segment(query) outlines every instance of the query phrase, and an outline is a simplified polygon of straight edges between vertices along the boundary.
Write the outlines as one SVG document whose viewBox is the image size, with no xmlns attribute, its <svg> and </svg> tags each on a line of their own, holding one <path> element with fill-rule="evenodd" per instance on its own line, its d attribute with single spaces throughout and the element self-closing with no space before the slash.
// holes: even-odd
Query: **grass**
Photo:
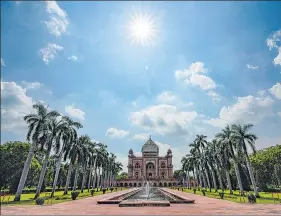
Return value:
<svg viewBox="0 0 281 216">
<path fill-rule="evenodd" d="M 71 191 L 69 191 L 67 195 L 63 195 L 64 191 L 57 191 L 59 192 L 55 192 L 54 196 L 51 200 L 50 195 L 52 194 L 49 192 L 41 192 L 40 197 L 45 199 L 45 201 L 44 205 L 55 204 L 70 201 L 72 200 L 71 195 Z M 22 194 L 21 196 L 21 200 L 16 202 L 13 201 L 15 196 L 16 195 L 12 195 L 9 197 L 1 197 L 1 205 L 35 205 L 35 201 L 34 199 L 35 193 L 32 193 L 28 194 Z M 91 194 L 86 188 L 82 194 L 81 191 L 76 199 L 76 200 L 85 198 L 90 197 L 91 197 Z M 103 194 L 102 190 L 94 193 L 94 196 L 102 195 Z M 112 191 L 108 190 L 104 193 L 112 193 L 110 192 Z M 122 190 L 118 187 L 118 191 Z M 122 188 L 123 191 L 127 188 Z"/>
<path fill-rule="evenodd" d="M 281 193 L 261 192 L 259 192 L 260 198 L 256 198 L 256 203 L 259 204 L 276 204 L 281 203 Z M 248 203 L 248 197 L 247 199 L 248 192 L 246 193 L 245 191 L 246 196 L 244 197 L 243 197 L 239 195 L 239 191 L 233 191 L 233 195 L 232 193 L 231 195 L 229 190 L 224 190 L 224 200 L 226 200 L 239 203 Z M 220 199 L 219 191 L 220 192 L 222 192 L 222 190 L 218 190 L 218 192 L 215 192 L 215 188 L 214 190 L 213 188 L 211 192 L 209 192 L 209 189 L 206 189 L 205 195 L 208 197 Z M 191 190 L 184 188 L 184 192 L 193 193 L 194 193 L 192 188 Z M 202 188 L 200 191 L 196 190 L 196 194 L 198 195 L 202 195 L 203 197 Z M 252 190 L 250 193 L 254 193 Z"/>
</svg>

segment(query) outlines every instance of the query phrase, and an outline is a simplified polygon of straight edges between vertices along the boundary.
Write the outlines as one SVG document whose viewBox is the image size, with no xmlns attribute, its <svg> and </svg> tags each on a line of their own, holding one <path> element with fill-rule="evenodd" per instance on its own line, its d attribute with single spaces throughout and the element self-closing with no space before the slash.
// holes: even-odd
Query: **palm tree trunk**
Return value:
<svg viewBox="0 0 281 216">
<path fill-rule="evenodd" d="M 86 172 L 84 169 L 83 172 L 82 182 L 81 189 L 81 193 L 83 193 L 85 183 L 86 175 L 85 177 L 86 173 Z"/>
<path fill-rule="evenodd" d="M 204 171 L 202 167 L 201 168 L 201 173 L 203 180 L 204 188 L 206 188 L 207 184 L 205 174 L 204 176 Z"/>
<path fill-rule="evenodd" d="M 212 167 L 210 165 L 210 168 L 212 176 L 214 187 L 216 192 L 218 190 L 217 185 L 217 184 L 214 171 Z"/>
<path fill-rule="evenodd" d="M 58 179 L 61 166 L 62 156 L 63 156 L 63 152 L 62 149 L 58 159 L 56 166 L 56 170 L 54 179 L 53 184 L 52 190 L 51 197 L 53 197 L 56 189 L 56 186 Z"/>
<path fill-rule="evenodd" d="M 246 155 L 246 162 L 249 172 L 250 177 L 254 190 L 255 196 L 258 197 L 259 197 L 259 193 L 258 192 L 256 183 L 253 172 L 252 168 L 248 155 Z"/>
<path fill-rule="evenodd" d="M 218 166 L 217 168 L 217 172 L 220 186 L 221 189 L 224 190 L 222 179 L 222 175 L 221 177 L 222 172 L 220 168 Z"/>
<path fill-rule="evenodd" d="M 187 171 L 187 186 L 189 190 L 191 188 L 190 179 L 189 171 Z"/>
<path fill-rule="evenodd" d="M 40 195 L 41 190 L 45 175 L 47 167 L 49 161 L 49 157 L 51 152 L 51 147 L 49 147 L 47 151 L 47 153 L 44 160 L 42 169 L 40 175 L 39 181 L 36 192 L 34 199 L 37 199 Z"/>
<path fill-rule="evenodd" d="M 233 160 L 235 171 L 237 179 L 238 185 L 239 185 L 240 193 L 241 194 L 243 194 L 243 187 L 241 178 L 239 168 L 237 163 L 236 160 Z"/>
<path fill-rule="evenodd" d="M 89 177 L 88 187 L 88 191 L 89 191 L 91 178 L 93 178 L 91 176 L 94 169 L 96 172 L 96 168 L 97 156 L 95 158 L 93 167 L 91 167 Z M 96 177 L 94 172 L 93 181 L 93 186 L 95 183 L 95 179 Z"/>
<path fill-rule="evenodd" d="M 231 181 L 229 172 L 225 167 L 225 171 L 227 180 L 228 187 L 230 191 L 230 194 L 233 194 Z"/>
<path fill-rule="evenodd" d="M 32 143 L 30 147 L 28 155 L 22 172 L 19 184 L 18 185 L 17 191 L 15 196 L 14 201 L 20 201 L 21 195 L 24 188 L 27 177 L 29 171 L 33 156 L 34 156 L 35 143 Z"/>
<path fill-rule="evenodd" d="M 87 189 L 88 187 L 88 191 L 89 193 L 91 183 L 93 168 L 91 164 L 89 171 L 88 178 L 88 186 Z"/>
<path fill-rule="evenodd" d="M 94 189 L 96 185 L 97 179 L 97 169 L 95 169 L 94 172 L 93 178 L 92 189 Z"/>
<path fill-rule="evenodd" d="M 80 165 L 78 162 L 75 172 L 74 183 L 73 187 L 73 191 L 75 191 L 77 186 L 78 176 L 78 172 Z"/>
<path fill-rule="evenodd" d="M 70 182 L 71 176 L 73 165 L 72 161 L 70 161 L 70 163 L 67 176 L 65 188 L 64 193 L 65 196 L 68 192 L 68 190 Z"/>
<path fill-rule="evenodd" d="M 97 178 L 97 189 L 101 188 L 100 187 L 101 177 L 100 175 L 101 173 L 101 169 L 99 166 L 99 170 Z"/>
<path fill-rule="evenodd" d="M 209 176 L 207 169 L 203 169 L 205 170 L 205 174 L 207 179 L 207 183 L 210 191 L 211 193 L 211 186 Z"/>
</svg>

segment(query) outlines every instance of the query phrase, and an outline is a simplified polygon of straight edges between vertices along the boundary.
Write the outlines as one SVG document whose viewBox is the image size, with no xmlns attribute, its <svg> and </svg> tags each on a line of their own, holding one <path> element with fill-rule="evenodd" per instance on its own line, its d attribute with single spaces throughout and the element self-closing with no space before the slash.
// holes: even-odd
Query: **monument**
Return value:
<svg viewBox="0 0 281 216">
<path fill-rule="evenodd" d="M 159 156 L 159 148 L 157 144 L 152 140 L 150 135 L 148 140 L 142 147 L 142 156 L 136 156 L 131 148 L 129 151 L 128 158 L 128 178 L 124 180 L 117 181 L 117 185 L 121 187 L 143 187 L 147 181 L 151 182 L 154 187 L 168 187 L 177 185 L 179 183 L 173 177 L 173 168 L 172 157 L 173 159 L 172 151 L 168 148 L 167 154 L 163 156 Z"/>
</svg>

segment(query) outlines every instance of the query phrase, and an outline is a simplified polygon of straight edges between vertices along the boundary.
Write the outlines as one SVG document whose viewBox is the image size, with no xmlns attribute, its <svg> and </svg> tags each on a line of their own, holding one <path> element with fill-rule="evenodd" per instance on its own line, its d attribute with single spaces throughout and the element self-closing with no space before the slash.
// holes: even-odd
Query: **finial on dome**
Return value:
<svg viewBox="0 0 281 216">
<path fill-rule="evenodd" d="M 151 133 L 149 136 L 149 140 L 151 140 Z"/>
</svg>

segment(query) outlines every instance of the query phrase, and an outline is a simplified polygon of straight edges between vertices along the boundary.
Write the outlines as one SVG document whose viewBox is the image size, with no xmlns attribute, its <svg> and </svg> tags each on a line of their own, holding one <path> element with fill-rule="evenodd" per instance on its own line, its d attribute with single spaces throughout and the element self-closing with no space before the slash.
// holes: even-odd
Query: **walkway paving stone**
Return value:
<svg viewBox="0 0 281 216">
<path fill-rule="evenodd" d="M 19 206 L 21 205 L 9 206 L 1 206 L 1 215 L 73 215 L 77 214 L 94 215 L 188 215 L 193 214 L 230 215 L 228 214 L 237 215 L 281 215 L 281 204 L 247 204 L 235 203 L 228 201 L 212 198 L 205 197 L 198 195 L 167 189 L 177 194 L 191 199 L 195 199 L 195 204 L 173 204 L 169 207 L 120 207 L 116 204 L 106 204 L 98 205 L 95 201 L 111 197 L 114 195 L 120 195 L 126 191 L 121 191 L 93 197 L 51 205 L 43 206 L 30 205 Z M 127 193 L 130 190 L 126 190 Z"/>
</svg>

